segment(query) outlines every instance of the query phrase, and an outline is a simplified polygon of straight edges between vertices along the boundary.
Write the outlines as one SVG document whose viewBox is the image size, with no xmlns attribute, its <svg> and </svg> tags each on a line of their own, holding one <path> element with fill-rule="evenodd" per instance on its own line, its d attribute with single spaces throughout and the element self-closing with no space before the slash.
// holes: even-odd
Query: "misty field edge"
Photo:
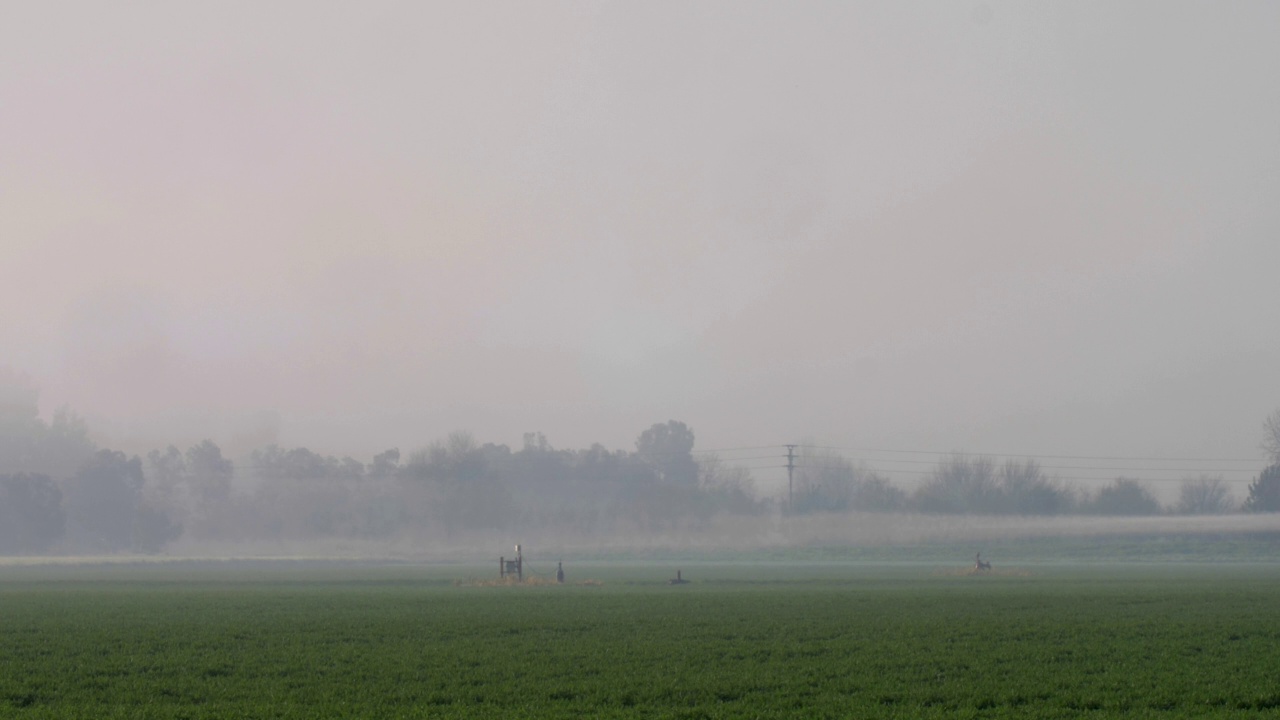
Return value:
<svg viewBox="0 0 1280 720">
<path fill-rule="evenodd" d="M 1227 532 L 1167 533 L 1118 533 L 1049 537 L 975 537 L 945 541 L 862 545 L 820 542 L 746 546 L 692 546 L 666 545 L 622 547 L 583 546 L 576 543 L 554 543 L 529 547 L 526 555 L 533 573 L 554 574 L 556 561 L 583 562 L 921 562 L 953 563 L 971 561 L 977 551 L 998 563 L 1008 563 L 1223 562 L 1265 563 L 1280 562 L 1280 529 Z M 495 563 L 504 545 L 492 543 L 492 560 L 478 543 L 463 547 L 438 547 L 427 543 L 413 551 L 377 552 L 378 547 L 332 548 L 311 554 L 259 554 L 230 552 L 224 555 L 110 555 L 88 556 L 40 555 L 0 555 L 0 568 L 33 565 L 195 565 L 274 564 L 278 567 L 318 565 L 334 566 L 366 564 L 451 566 Z"/>
</svg>

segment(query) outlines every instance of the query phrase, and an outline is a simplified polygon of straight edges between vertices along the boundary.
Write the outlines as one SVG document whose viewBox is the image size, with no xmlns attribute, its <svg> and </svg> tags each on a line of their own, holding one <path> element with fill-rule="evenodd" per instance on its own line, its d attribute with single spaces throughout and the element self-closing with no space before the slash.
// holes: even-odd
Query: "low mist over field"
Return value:
<svg viewBox="0 0 1280 720">
<path fill-rule="evenodd" d="M 1280 6 L 1261 3 L 857 3 L 300 3 L 187 5 L 23 3 L 0 9 L 0 487 L 0 553 L 206 553 L 239 547 L 411 552 L 538 541 L 555 547 L 913 542 L 947 526 L 982 532 L 1092 532 L 1094 518 L 1136 518 L 1141 527 L 1259 529 L 1280 502 L 1280 350 L 1275 273 L 1280 264 L 1280 94 L 1268 90 L 1280 74 Z"/>
<path fill-rule="evenodd" d="M 232 460 L 210 439 L 182 450 L 172 444 L 140 456 L 95 446 L 84 422 L 65 409 L 45 423 L 30 405 L 7 405 L 0 461 L 19 470 L 0 475 L 0 555 L 172 554 L 190 556 L 396 556 L 468 560 L 522 543 L 538 546 L 543 562 L 553 553 L 587 556 L 627 552 L 756 552 L 779 548 L 838 546 L 874 547 L 1082 536 L 1248 534 L 1280 537 L 1280 461 L 1263 469 L 1240 493 L 1221 475 L 1184 476 L 1172 501 L 1162 502 L 1151 482 L 1121 475 L 1097 487 L 1051 472 L 1035 460 L 951 454 L 935 458 L 931 470 L 880 470 L 828 448 L 810 445 L 729 449 L 730 459 L 696 448 L 696 433 L 682 421 L 657 422 L 639 434 L 632 449 L 555 449 L 541 433 L 527 433 L 520 448 L 481 442 L 461 431 L 407 455 L 392 447 L 367 462 L 272 444 Z M 788 476 L 784 493 L 774 494 L 756 482 L 755 473 L 779 467 Z"/>
</svg>

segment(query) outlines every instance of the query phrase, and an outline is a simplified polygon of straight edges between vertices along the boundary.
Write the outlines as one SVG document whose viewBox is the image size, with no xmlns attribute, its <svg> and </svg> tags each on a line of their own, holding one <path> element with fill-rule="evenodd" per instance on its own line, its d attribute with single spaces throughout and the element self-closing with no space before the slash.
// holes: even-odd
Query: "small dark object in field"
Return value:
<svg viewBox="0 0 1280 720">
<path fill-rule="evenodd" d="M 523 563 L 522 559 L 521 546 L 515 544 L 516 558 L 513 560 L 508 560 L 504 557 L 500 557 L 500 579 L 505 580 L 514 575 L 517 582 L 523 582 Z"/>
<path fill-rule="evenodd" d="M 564 584 L 565 576 L 562 565 L 562 561 L 558 561 L 558 566 L 556 576 L 557 583 Z"/>
<path fill-rule="evenodd" d="M 668 583 L 670 585 L 675 585 L 686 584 L 690 582 L 682 578 L 680 569 L 678 570 L 675 578 L 669 580 Z"/>
<path fill-rule="evenodd" d="M 981 561 L 980 552 L 976 554 L 975 559 L 974 571 L 990 571 L 992 568 L 990 563 Z"/>
</svg>

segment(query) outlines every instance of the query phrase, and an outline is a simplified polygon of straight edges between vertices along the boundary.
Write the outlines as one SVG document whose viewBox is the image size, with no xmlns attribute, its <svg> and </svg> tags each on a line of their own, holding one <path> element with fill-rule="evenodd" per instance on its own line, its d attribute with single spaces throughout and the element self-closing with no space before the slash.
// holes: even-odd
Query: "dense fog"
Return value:
<svg viewBox="0 0 1280 720">
<path fill-rule="evenodd" d="M 0 444 L 0 533 L 6 553 L 402 552 L 503 546 L 537 537 L 560 545 L 795 543 L 804 537 L 896 537 L 891 528 L 994 527 L 1011 519 L 1150 518 L 1255 518 L 1271 505 L 1258 427 L 1280 403 L 1276 270 L 1280 265 L 1280 92 L 1280 4 L 1259 2 L 903 2 L 708 0 L 692 3 L 559 1 L 110 3 L 53 0 L 0 7 L 0 378 L 5 395 Z"/>
<path fill-rule="evenodd" d="M 482 441 L 462 431 L 407 453 L 392 447 L 365 461 L 272 444 L 233 460 L 211 439 L 183 448 L 171 444 L 139 456 L 96 446 L 84 421 L 65 408 L 46 421 L 38 415 L 34 391 L 9 378 L 0 413 L 0 553 L 86 555 L 155 553 L 260 555 L 264 554 L 435 555 L 502 547 L 521 540 L 558 548 L 641 548 L 694 546 L 708 549 L 759 548 L 817 541 L 844 543 L 917 542 L 954 535 L 1070 533 L 1081 527 L 1102 530 L 1098 517 L 1221 516 L 1231 513 L 1280 511 L 1280 463 L 1262 469 L 1241 498 L 1222 477 L 1203 474 L 1181 480 L 1176 500 L 1164 505 L 1140 478 L 1118 477 L 1093 490 L 1051 475 L 1034 459 L 1005 459 L 956 453 L 937 459 L 926 476 L 910 488 L 833 450 L 803 445 L 748 450 L 785 463 L 789 483 L 784 495 L 761 494 L 750 469 L 698 449 L 693 428 L 673 419 L 641 430 L 632 448 L 557 449 L 540 432 L 527 433 L 520 448 Z M 1228 527 L 1221 524 L 1167 523 L 1163 530 Z M 1066 517 L 1093 517 L 1088 524 L 1061 522 Z M 1272 431 L 1280 417 L 1278 410 L 1263 427 Z"/>
<path fill-rule="evenodd" d="M 212 439 L 236 459 L 272 443 L 365 460 L 391 446 L 410 452 L 461 427 L 484 441 L 519 446 L 523 432 L 540 429 L 559 448 L 629 448 L 643 427 L 675 417 L 695 426 L 705 449 L 795 442 L 1003 454 L 1239 458 L 1254 455 L 1256 422 L 1277 405 L 1274 271 L 1280 266 L 1279 99 L 1266 89 L 1280 73 L 1275 4 L 946 2 L 442 3 L 225 2 L 165 7 L 68 1 L 8 4 L 0 27 L 0 363 L 33 378 L 46 415 L 67 404 L 88 420 L 98 443 L 135 454 Z"/>
</svg>

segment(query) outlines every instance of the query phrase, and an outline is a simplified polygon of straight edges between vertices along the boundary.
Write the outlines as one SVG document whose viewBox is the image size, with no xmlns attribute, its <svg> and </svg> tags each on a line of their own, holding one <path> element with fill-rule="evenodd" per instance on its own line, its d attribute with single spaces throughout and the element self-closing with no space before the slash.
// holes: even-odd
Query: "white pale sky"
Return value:
<svg viewBox="0 0 1280 720">
<path fill-rule="evenodd" d="M 408 452 L 457 429 L 517 446 L 524 431 L 542 431 L 556 447 L 629 447 L 648 424 L 678 418 L 694 427 L 702 449 L 813 441 L 840 446 L 1051 454 L 1259 458 L 1260 422 L 1280 401 L 1280 5 L 1273 2 L 733 2 L 216 2 L 25 2 L 0 5 L 0 361 L 38 386 L 45 414 L 65 403 L 87 418 L 104 443 L 136 451 L 208 437 L 240 449 L 265 440 L 361 457 L 395 445 Z"/>
</svg>

